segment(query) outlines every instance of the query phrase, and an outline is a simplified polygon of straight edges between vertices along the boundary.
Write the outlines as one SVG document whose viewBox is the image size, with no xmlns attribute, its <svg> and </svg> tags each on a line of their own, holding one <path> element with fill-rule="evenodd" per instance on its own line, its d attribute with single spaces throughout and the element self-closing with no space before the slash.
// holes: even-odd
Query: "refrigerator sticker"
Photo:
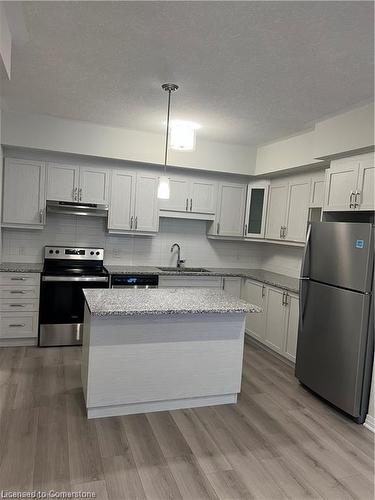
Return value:
<svg viewBox="0 0 375 500">
<path fill-rule="evenodd" d="M 365 245 L 363 240 L 358 239 L 357 241 L 356 239 L 355 247 L 358 249 L 363 249 Z"/>
</svg>

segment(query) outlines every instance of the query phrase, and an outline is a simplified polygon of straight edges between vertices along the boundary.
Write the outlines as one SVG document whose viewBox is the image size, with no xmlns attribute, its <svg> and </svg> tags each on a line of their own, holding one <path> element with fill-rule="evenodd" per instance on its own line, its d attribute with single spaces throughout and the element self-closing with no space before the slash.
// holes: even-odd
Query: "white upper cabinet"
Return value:
<svg viewBox="0 0 375 500">
<path fill-rule="evenodd" d="M 53 163 L 49 163 L 47 167 L 47 200 L 77 202 L 103 204 L 108 204 L 109 196 L 110 170 L 93 167 L 81 167 L 69 165 Z"/>
<path fill-rule="evenodd" d="M 217 197 L 217 183 L 215 182 L 197 178 L 192 180 L 190 186 L 190 190 L 191 196 L 189 206 L 190 211 L 194 212 L 210 214 L 214 214 L 215 213 Z"/>
<path fill-rule="evenodd" d="M 211 180 L 199 177 L 174 176 L 170 178 L 170 199 L 160 201 L 160 210 L 183 213 L 204 214 L 215 214 L 217 191 L 217 183 Z"/>
<path fill-rule="evenodd" d="M 111 199 L 108 218 L 108 229 L 117 230 L 130 230 L 134 219 L 133 213 L 135 192 L 135 186 L 136 174 L 125 170 L 114 170 L 112 173 L 110 199 Z"/>
<path fill-rule="evenodd" d="M 239 237 L 243 236 L 244 213 L 245 209 L 246 193 L 246 185 L 242 184 L 222 182 L 219 187 L 219 191 L 218 212 L 216 216 L 212 234 L 233 237 Z"/>
<path fill-rule="evenodd" d="M 158 229 L 158 201 L 157 197 L 158 179 L 155 175 L 137 174 L 136 193 L 135 199 L 134 222 L 134 229 L 141 231 L 152 232 L 156 232 Z"/>
<path fill-rule="evenodd" d="M 43 162 L 12 159 L 6 159 L 4 167 L 3 202 L 3 207 L 2 218 L 3 226 L 31 228 L 43 228 L 45 221 L 45 166 Z"/>
<path fill-rule="evenodd" d="M 348 158 L 332 161 L 330 168 L 326 170 L 325 193 L 325 198 L 324 211 L 375 210 L 374 191 L 374 183 L 375 179 L 374 174 L 374 153 L 360 155 Z"/>
<path fill-rule="evenodd" d="M 357 186 L 356 200 L 357 208 L 360 210 L 375 210 L 375 172 L 374 155 L 372 154 L 367 157 L 361 160 L 359 166 L 359 170 Z"/>
<path fill-rule="evenodd" d="M 174 177 L 170 177 L 169 181 L 170 183 L 170 198 L 167 200 L 160 200 L 160 209 L 163 210 L 173 211 L 184 212 L 188 211 L 189 207 L 190 189 L 189 181 L 184 177 Z"/>
<path fill-rule="evenodd" d="M 68 165 L 49 163 L 47 167 L 47 199 L 57 201 L 65 201 L 69 202 L 73 201 L 77 201 L 78 197 L 79 177 L 79 166 Z"/>
<path fill-rule="evenodd" d="M 310 207 L 315 208 L 322 208 L 324 203 L 324 190 L 325 182 L 324 173 L 320 174 L 316 175 L 313 175 L 311 179 L 310 205 Z"/>
<path fill-rule="evenodd" d="M 108 231 L 117 232 L 129 231 L 134 232 L 154 232 L 158 231 L 158 204 L 157 195 L 158 177 L 152 174 L 131 172 L 124 170 L 114 170 L 112 174 L 108 223 Z"/>
<path fill-rule="evenodd" d="M 110 171 L 109 169 L 100 169 L 93 167 L 80 167 L 79 198 L 80 202 L 103 204 L 107 204 L 109 199 L 109 193 Z"/>
<path fill-rule="evenodd" d="M 288 196 L 288 184 L 285 180 L 281 182 L 272 182 L 269 188 L 266 229 L 265 236 L 269 239 L 282 239 L 282 231 L 285 224 L 287 206 Z"/>
<path fill-rule="evenodd" d="M 290 180 L 272 181 L 269 190 L 266 230 L 265 234 L 266 238 L 285 241 L 298 242 L 303 242 L 305 241 L 310 200 L 310 189 L 311 183 L 310 178 L 296 177 L 292 177 Z"/>
<path fill-rule="evenodd" d="M 247 191 L 247 198 L 244 231 L 244 236 L 254 238 L 264 238 L 265 234 L 266 215 L 268 196 L 268 184 L 260 184 L 249 184 Z"/>
<path fill-rule="evenodd" d="M 306 238 L 310 193 L 310 179 L 296 180 L 289 183 L 288 201 L 287 214 L 284 232 L 283 233 L 284 239 L 289 241 L 304 242 Z"/>
<path fill-rule="evenodd" d="M 358 177 L 359 162 L 351 159 L 345 159 L 332 162 L 330 168 L 326 170 L 325 195 L 325 200 L 324 211 L 346 211 L 354 208 L 354 194 L 356 189 Z"/>
</svg>

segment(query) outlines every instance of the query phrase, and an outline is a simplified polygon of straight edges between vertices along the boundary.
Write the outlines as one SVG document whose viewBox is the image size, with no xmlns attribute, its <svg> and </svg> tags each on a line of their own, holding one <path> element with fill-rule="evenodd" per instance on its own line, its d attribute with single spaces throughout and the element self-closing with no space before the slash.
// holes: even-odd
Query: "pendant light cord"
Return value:
<svg viewBox="0 0 375 500">
<path fill-rule="evenodd" d="M 170 111 L 171 91 L 171 89 L 168 89 L 168 102 L 167 113 L 166 138 L 165 147 L 164 166 L 164 174 L 166 173 L 166 169 L 168 157 L 168 149 L 169 135 L 169 131 Z"/>
</svg>

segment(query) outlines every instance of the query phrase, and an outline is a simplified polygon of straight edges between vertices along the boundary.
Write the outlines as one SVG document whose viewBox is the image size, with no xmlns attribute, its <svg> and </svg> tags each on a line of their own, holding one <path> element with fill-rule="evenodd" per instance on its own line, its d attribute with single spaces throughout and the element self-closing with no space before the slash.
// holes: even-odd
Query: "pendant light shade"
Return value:
<svg viewBox="0 0 375 500">
<path fill-rule="evenodd" d="M 168 93 L 167 117 L 166 124 L 166 134 L 165 147 L 164 164 L 164 168 L 163 175 L 159 178 L 159 182 L 157 196 L 160 199 L 169 199 L 170 193 L 169 178 L 167 177 L 166 166 L 167 168 L 169 138 L 170 118 L 170 109 L 171 93 L 178 89 L 178 85 L 171 83 L 166 83 L 162 85 L 162 89 Z"/>
<path fill-rule="evenodd" d="M 170 197 L 170 188 L 169 179 L 168 177 L 163 175 L 159 179 L 158 189 L 157 194 L 158 199 L 169 199 Z"/>
</svg>

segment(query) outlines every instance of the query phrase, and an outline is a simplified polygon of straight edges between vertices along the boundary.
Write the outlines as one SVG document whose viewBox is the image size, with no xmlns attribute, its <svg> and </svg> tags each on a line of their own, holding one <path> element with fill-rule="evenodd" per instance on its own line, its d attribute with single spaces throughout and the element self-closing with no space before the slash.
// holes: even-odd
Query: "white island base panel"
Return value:
<svg viewBox="0 0 375 500">
<path fill-rule="evenodd" d="M 88 418 L 113 416 L 223 404 L 235 403 L 241 386 L 245 313 L 170 314 L 166 315 L 98 316 L 91 315 L 86 304 L 81 373 Z"/>
</svg>

